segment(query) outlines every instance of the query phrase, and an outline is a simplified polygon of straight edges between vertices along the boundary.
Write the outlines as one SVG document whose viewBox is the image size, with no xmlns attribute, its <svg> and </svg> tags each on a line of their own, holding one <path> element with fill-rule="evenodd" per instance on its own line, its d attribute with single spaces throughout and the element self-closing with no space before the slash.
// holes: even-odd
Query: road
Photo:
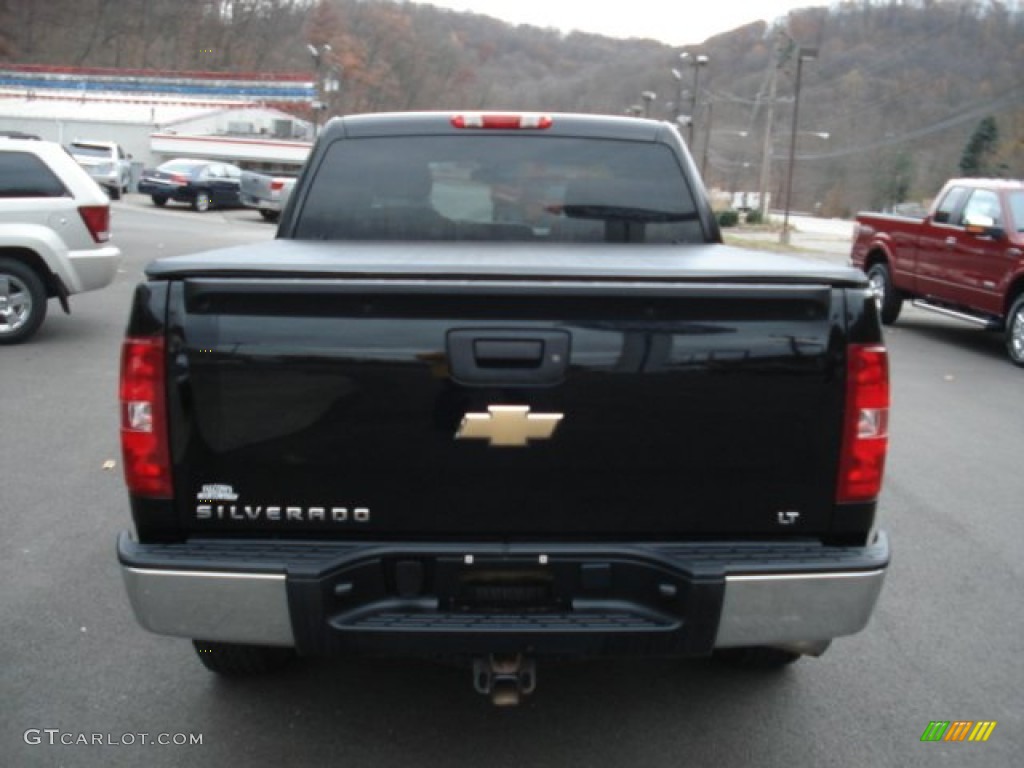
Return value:
<svg viewBox="0 0 1024 768">
<path fill-rule="evenodd" d="M 893 435 L 882 520 L 894 543 L 894 560 L 874 618 L 862 634 L 837 641 L 821 659 L 804 659 L 780 674 L 749 674 L 694 660 L 542 665 L 538 692 L 517 710 L 497 710 L 472 691 L 468 673 L 438 665 L 399 661 L 303 661 L 283 675 L 238 682 L 217 680 L 201 667 L 187 641 L 150 635 L 135 625 L 113 555 L 115 534 L 131 525 L 120 472 L 116 396 L 119 343 L 133 286 L 150 257 L 270 238 L 274 229 L 249 212 L 196 214 L 182 209 L 156 210 L 131 197 L 115 205 L 113 231 L 127 258 L 113 287 L 73 298 L 70 318 L 55 310 L 33 343 L 0 350 L 0 444 L 0 577 L 4 585 L 0 611 L 1 764 L 15 766 L 567 766 L 995 766 L 1018 765 L 1024 745 L 1024 624 L 1021 605 L 1024 592 L 1024 472 L 1024 373 L 1006 362 L 997 337 L 910 309 L 886 337 L 892 352 L 894 387 Z M 998 726 L 985 744 L 919 742 L 932 720 L 998 720 Z M 161 734 L 201 735 L 202 745 L 143 745 L 142 733 L 149 741 Z M 94 734 L 114 743 L 61 745 Z"/>
</svg>

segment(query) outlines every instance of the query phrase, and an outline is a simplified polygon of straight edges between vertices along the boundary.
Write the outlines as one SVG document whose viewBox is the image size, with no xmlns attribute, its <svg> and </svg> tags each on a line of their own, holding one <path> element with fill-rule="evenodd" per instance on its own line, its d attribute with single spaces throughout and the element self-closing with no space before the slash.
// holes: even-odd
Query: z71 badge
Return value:
<svg viewBox="0 0 1024 768">
<path fill-rule="evenodd" d="M 232 486 L 227 484 L 212 483 L 214 484 L 204 484 L 201 490 L 197 495 L 197 499 L 201 501 L 237 501 L 238 495 L 234 490 Z"/>
</svg>

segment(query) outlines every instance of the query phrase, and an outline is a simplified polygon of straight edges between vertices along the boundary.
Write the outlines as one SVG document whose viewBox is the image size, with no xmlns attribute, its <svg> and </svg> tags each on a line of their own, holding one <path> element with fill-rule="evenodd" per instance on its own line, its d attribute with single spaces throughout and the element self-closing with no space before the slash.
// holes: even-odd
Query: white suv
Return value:
<svg viewBox="0 0 1024 768">
<path fill-rule="evenodd" d="M 68 295 L 105 287 L 112 281 L 121 260 L 121 250 L 110 243 L 110 200 L 62 146 L 52 142 L 0 137 L 0 345 L 23 342 L 35 333 L 45 318 L 48 298 L 58 298 L 65 312 L 69 312 Z"/>
<path fill-rule="evenodd" d="M 68 145 L 67 149 L 78 163 L 87 171 L 91 177 L 105 189 L 112 200 L 119 200 L 123 192 L 127 192 L 131 181 L 131 156 L 117 143 L 105 141 L 95 141 L 77 140 Z"/>
</svg>

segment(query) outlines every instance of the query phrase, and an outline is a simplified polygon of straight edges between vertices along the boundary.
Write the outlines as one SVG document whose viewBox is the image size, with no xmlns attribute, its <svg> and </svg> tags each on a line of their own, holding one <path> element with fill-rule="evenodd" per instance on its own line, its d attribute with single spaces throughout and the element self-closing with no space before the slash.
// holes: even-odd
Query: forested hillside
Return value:
<svg viewBox="0 0 1024 768">
<path fill-rule="evenodd" d="M 497 108 L 621 113 L 637 105 L 663 120 L 692 112 L 695 54 L 710 57 L 699 73 L 694 152 L 711 185 L 734 191 L 758 189 L 768 113 L 773 113 L 770 189 L 779 203 L 787 164 L 797 46 L 817 49 L 817 58 L 803 64 L 793 206 L 833 215 L 927 197 L 949 176 L 959 175 L 969 141 L 975 136 L 976 156 L 964 168 L 982 173 L 1022 177 L 1024 163 L 1024 13 L 997 2 L 970 0 L 862 0 L 795 12 L 772 29 L 759 22 L 710 39 L 680 60 L 681 50 L 648 40 L 623 40 L 510 24 L 474 14 L 462 14 L 416 3 L 359 0 L 0 0 L 0 63 L 242 71 L 314 71 L 309 43 L 322 51 L 317 74 L 337 76 L 340 88 L 324 95 L 330 114 L 391 109 Z M 776 97 L 770 110 L 771 72 L 778 68 Z M 658 94 L 644 102 L 642 92 Z"/>
</svg>

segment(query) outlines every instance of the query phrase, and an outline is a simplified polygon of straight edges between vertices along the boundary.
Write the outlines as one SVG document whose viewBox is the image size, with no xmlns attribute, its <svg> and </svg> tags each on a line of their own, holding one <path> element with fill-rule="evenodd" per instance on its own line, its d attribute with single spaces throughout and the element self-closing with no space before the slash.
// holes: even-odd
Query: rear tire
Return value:
<svg viewBox="0 0 1024 768">
<path fill-rule="evenodd" d="M 162 207 L 166 205 L 168 198 L 164 196 L 156 195 L 151 195 L 152 203 L 158 207 Z"/>
<path fill-rule="evenodd" d="M 888 265 L 880 261 L 869 268 L 867 275 L 871 288 L 874 293 L 881 321 L 884 325 L 890 325 L 896 321 L 902 309 L 903 298 L 899 291 L 894 286 Z"/>
<path fill-rule="evenodd" d="M 277 222 L 281 213 L 277 211 L 265 209 L 260 209 L 259 211 L 264 220 L 271 222 Z"/>
<path fill-rule="evenodd" d="M 1024 367 L 1024 293 L 1014 301 L 1006 321 L 1005 341 L 1008 354 L 1010 359 L 1015 365 Z"/>
<path fill-rule="evenodd" d="M 200 661 L 208 670 L 224 676 L 236 677 L 265 674 L 283 668 L 295 657 L 294 649 L 284 647 L 249 645 L 199 640 L 193 640 L 193 644 Z"/>
<path fill-rule="evenodd" d="M 111 200 L 114 201 L 120 200 L 122 194 L 120 188 L 115 186 L 108 188 L 108 194 Z"/>
<path fill-rule="evenodd" d="M 40 277 L 28 266 L 16 260 L 8 258 L 0 258 L 0 345 L 9 345 L 24 342 L 35 334 L 45 319 L 47 308 L 47 297 L 45 285 Z"/>
<path fill-rule="evenodd" d="M 783 668 L 801 658 L 802 654 L 777 648 L 753 646 L 751 647 L 725 648 L 715 650 L 713 655 L 716 660 L 737 668 L 767 670 Z"/>
</svg>

